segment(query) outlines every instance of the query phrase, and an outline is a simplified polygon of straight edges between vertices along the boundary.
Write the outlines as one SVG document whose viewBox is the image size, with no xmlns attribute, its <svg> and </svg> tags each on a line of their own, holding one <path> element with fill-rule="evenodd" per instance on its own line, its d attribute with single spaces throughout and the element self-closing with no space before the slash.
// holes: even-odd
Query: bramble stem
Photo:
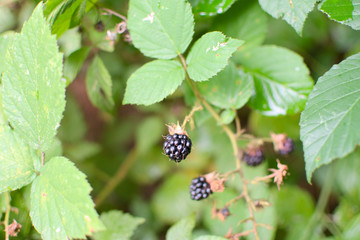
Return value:
<svg viewBox="0 0 360 240">
<path fill-rule="evenodd" d="M 136 149 L 132 149 L 128 154 L 123 162 L 118 169 L 116 173 L 107 183 L 100 193 L 99 193 L 94 202 L 97 207 L 101 205 L 106 198 L 107 198 L 120 182 L 124 179 L 130 168 L 136 159 L 137 153 Z"/>
<path fill-rule="evenodd" d="M 112 15 L 116 16 L 120 18 L 126 22 L 127 20 L 127 18 L 120 14 L 110 9 L 106 8 L 102 8 L 102 10 L 103 10 L 108 13 L 102 13 L 105 15 Z"/>
<path fill-rule="evenodd" d="M 259 237 L 257 229 L 257 225 L 254 216 L 254 212 L 255 208 L 249 196 L 247 188 L 248 183 L 242 170 L 241 165 L 241 160 L 239 156 L 239 149 L 237 145 L 237 135 L 226 125 L 221 122 L 221 118 L 218 114 L 199 92 L 196 85 L 190 78 L 187 71 L 187 67 L 186 62 L 184 58 L 181 54 L 178 54 L 179 57 L 185 71 L 185 77 L 196 97 L 200 102 L 210 113 L 216 121 L 222 128 L 227 135 L 231 143 L 233 149 L 233 153 L 236 161 L 236 166 L 242 182 L 243 188 L 243 194 L 247 204 L 250 216 L 250 218 L 253 223 L 253 229 L 248 232 L 254 232 L 255 238 L 257 240 L 259 240 Z M 239 128 L 240 126 L 240 120 L 239 122 Z"/>
<path fill-rule="evenodd" d="M 6 211 L 4 220 L 5 234 L 5 240 L 9 240 L 9 234 L 7 230 L 8 226 L 8 225 L 10 214 L 11 207 L 10 202 L 10 194 L 9 192 L 5 192 L 4 195 L 5 195 L 6 207 Z"/>
</svg>

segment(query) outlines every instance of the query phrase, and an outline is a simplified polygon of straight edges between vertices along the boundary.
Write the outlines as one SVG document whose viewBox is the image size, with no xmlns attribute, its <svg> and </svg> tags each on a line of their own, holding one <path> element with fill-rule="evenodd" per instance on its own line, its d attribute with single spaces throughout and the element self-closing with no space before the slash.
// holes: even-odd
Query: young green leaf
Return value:
<svg viewBox="0 0 360 240">
<path fill-rule="evenodd" d="M 40 3 L 28 21 L 24 25 L 21 34 L 16 34 L 12 46 L 8 49 L 4 75 L 2 81 L 2 98 L 4 109 L 8 119 L 19 135 L 27 141 L 31 147 L 42 151 L 46 151 L 55 135 L 60 122 L 65 105 L 65 81 L 61 79 L 62 73 L 62 55 L 59 53 L 55 37 L 51 35 L 49 27 L 42 13 L 42 6 Z"/>
<path fill-rule="evenodd" d="M 13 40 L 15 36 L 15 33 L 13 32 L 6 32 L 0 35 L 0 73 L 0 84 L 1 82 L 1 76 L 4 70 L 5 70 L 5 66 L 7 51 L 8 47 L 11 45 Z"/>
<path fill-rule="evenodd" d="M 220 14 L 228 10 L 231 6 L 236 0 L 201 0 L 203 1 L 195 0 L 190 0 L 189 2 L 191 3 L 193 8 L 193 12 L 200 15 L 201 16 L 212 16 L 218 14 Z"/>
<path fill-rule="evenodd" d="M 191 240 L 192 231 L 195 226 L 195 214 L 194 214 L 182 219 L 175 224 L 167 231 L 166 236 L 166 240 Z"/>
<path fill-rule="evenodd" d="M 86 2 L 87 0 L 47 0 L 44 9 L 44 14 L 52 26 L 52 33 L 57 35 L 59 37 L 67 30 L 74 25 L 74 21 L 80 19 L 81 13 L 79 14 L 80 7 L 84 1 Z M 85 11 L 84 6 L 81 10 Z"/>
<path fill-rule="evenodd" d="M 316 0 L 271 0 L 272 1 L 266 0 L 259 0 L 259 2 L 264 11 L 265 11 L 275 18 L 284 20 L 294 28 L 299 35 L 302 35 L 302 31 L 304 23 L 308 14 L 313 8 L 316 2 Z"/>
<path fill-rule="evenodd" d="M 85 60 L 90 52 L 91 48 L 87 47 L 83 47 L 72 53 L 69 57 L 65 59 L 64 68 L 64 77 L 65 77 L 67 81 L 67 85 L 68 85 L 74 80 L 82 66 Z"/>
<path fill-rule="evenodd" d="M 247 74 L 242 70 L 238 70 L 231 61 L 230 64 L 222 71 L 208 81 L 204 82 L 198 83 L 198 87 L 201 94 L 210 102 L 214 105 L 225 109 L 229 108 L 233 108 L 238 109 L 245 105 L 253 93 L 253 80 L 251 75 Z"/>
<path fill-rule="evenodd" d="M 207 80 L 215 75 L 220 71 L 228 64 L 228 60 L 231 56 L 237 49 L 240 45 L 241 46 L 245 41 L 229 38 L 219 32 L 210 32 L 203 35 L 200 39 L 196 41 L 194 45 L 191 49 L 189 54 L 186 60 L 187 65 L 187 69 L 190 77 L 195 81 L 203 81 Z"/>
<path fill-rule="evenodd" d="M 241 46 L 241 50 L 242 50 L 254 47 L 262 44 L 265 39 L 267 32 L 267 16 L 265 12 L 261 9 L 257 1 L 252 1 L 245 0 L 236 2 L 226 14 L 220 15 L 214 19 L 212 29 L 222 31 L 227 36 L 235 38 L 244 40 L 246 42 Z"/>
<path fill-rule="evenodd" d="M 88 70 L 86 77 L 86 87 L 88 95 L 92 103 L 99 108 L 105 111 L 111 111 L 114 106 L 114 101 L 112 97 L 112 80 L 110 75 L 104 64 L 99 56 L 96 56 L 93 60 Z"/>
<path fill-rule="evenodd" d="M 244 66 L 246 72 L 250 73 L 253 77 L 254 81 L 255 94 L 251 98 L 249 104 L 255 109 L 262 112 L 262 114 L 271 116 L 293 114 L 302 111 L 305 106 L 307 97 L 311 90 L 313 85 L 313 81 L 309 75 L 309 71 L 302 58 L 294 52 L 284 48 L 273 46 L 263 46 L 252 49 L 246 54 L 236 59 L 241 64 Z"/>
<path fill-rule="evenodd" d="M 341 158 L 351 153 L 360 142 L 360 52 L 346 59 L 339 64 L 334 66 L 318 80 L 313 90 L 309 96 L 309 99 L 301 116 L 300 125 L 300 134 L 304 149 L 307 179 L 310 182 L 313 172 L 322 165 L 327 164 L 337 158 Z"/>
<path fill-rule="evenodd" d="M 173 61 L 165 60 L 155 60 L 144 65 L 133 73 L 128 80 L 124 98 L 123 104 L 137 104 L 150 105 L 154 103 L 162 101 L 166 97 L 174 92 L 180 84 L 181 84 L 185 77 L 185 73 L 181 65 L 178 61 L 172 60 Z"/>
<path fill-rule="evenodd" d="M 359 15 L 360 7 L 360 1 L 358 0 L 325 0 L 319 5 L 319 9 L 328 15 L 329 18 L 333 20 L 349 26 L 356 30 L 360 30 L 360 13 Z"/>
<path fill-rule="evenodd" d="M 102 213 L 100 217 L 101 220 L 104 224 L 107 230 L 103 231 L 97 232 L 93 235 L 95 240 L 112 240 L 117 239 L 126 240 L 130 240 L 132 235 L 135 230 L 140 224 L 144 223 L 145 219 L 131 216 L 130 214 L 125 213 L 115 210 L 110 211 Z"/>
<path fill-rule="evenodd" d="M 94 233 L 105 229 L 94 208 L 94 204 L 91 199 L 90 194 L 91 188 L 86 180 L 86 176 L 75 167 L 73 163 L 66 158 L 62 157 L 54 157 L 41 168 L 40 175 L 36 178 L 32 184 L 31 193 L 31 201 L 30 216 L 33 224 L 36 229 L 41 235 L 43 239 L 55 239 L 64 240 L 76 238 L 79 239 L 84 239 L 86 235 L 90 235 Z"/>
<path fill-rule="evenodd" d="M 183 53 L 191 42 L 194 30 L 194 21 L 190 5 L 186 0 L 130 0 L 129 7 L 127 24 L 134 46 L 140 50 L 145 55 L 149 57 L 164 59 L 170 59 L 175 57 L 179 54 Z"/>
<path fill-rule="evenodd" d="M 221 124 L 225 124 L 225 125 L 229 124 L 234 121 L 236 114 L 236 112 L 232 109 L 225 109 L 221 114 L 220 116 Z"/>
<path fill-rule="evenodd" d="M 32 181 L 36 176 L 36 174 L 40 167 L 40 160 L 35 151 L 28 147 L 28 146 L 17 133 L 13 130 L 6 124 L 1 124 L 0 129 L 0 193 L 7 191 L 10 191 L 18 189 L 32 182 Z"/>
</svg>

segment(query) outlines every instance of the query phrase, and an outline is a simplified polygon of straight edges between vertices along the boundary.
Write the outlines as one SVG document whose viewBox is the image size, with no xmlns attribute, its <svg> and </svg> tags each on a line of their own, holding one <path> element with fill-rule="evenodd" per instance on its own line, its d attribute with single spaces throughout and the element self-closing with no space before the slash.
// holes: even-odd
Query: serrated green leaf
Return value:
<svg viewBox="0 0 360 240">
<path fill-rule="evenodd" d="M 166 236 L 166 240 L 191 240 L 192 231 L 195 226 L 195 215 L 193 214 L 183 219 L 182 219 L 175 224 L 167 231 Z"/>
<path fill-rule="evenodd" d="M 150 105 L 154 103 L 162 101 L 166 97 L 174 92 L 180 84 L 181 84 L 185 77 L 185 73 L 181 65 L 178 61 L 172 60 L 173 61 L 165 60 L 155 60 L 144 65 L 133 73 L 128 80 L 124 98 L 123 104 L 137 104 Z"/>
<path fill-rule="evenodd" d="M 225 125 L 229 124 L 235 119 L 236 113 L 233 109 L 227 109 L 223 111 L 220 116 L 221 124 L 225 124 Z"/>
<path fill-rule="evenodd" d="M 175 57 L 179 54 L 183 53 L 191 42 L 194 30 L 194 21 L 190 5 L 187 1 L 181 0 L 130 0 L 129 6 L 127 26 L 129 30 L 134 46 L 140 50 L 145 55 L 149 57 L 164 59 L 170 59 Z"/>
<path fill-rule="evenodd" d="M 335 159 L 343 157 L 352 152 L 360 142 L 360 52 L 346 59 L 339 64 L 334 66 L 318 80 L 313 90 L 310 95 L 304 111 L 301 115 L 300 126 L 300 136 L 303 143 L 305 158 L 307 178 L 309 182 L 314 171 L 321 166 L 329 163 Z"/>
<path fill-rule="evenodd" d="M 31 203 L 30 214 L 32 222 L 36 230 L 41 233 L 43 239 L 51 239 L 66 240 L 74 238 L 84 239 L 86 235 L 90 235 L 98 231 L 105 229 L 94 208 L 94 204 L 91 199 L 90 194 L 91 188 L 86 179 L 86 176 L 75 167 L 73 163 L 66 158 L 62 157 L 55 157 L 43 166 L 40 172 L 40 176 L 37 177 L 32 184 L 31 193 Z"/>
<path fill-rule="evenodd" d="M 254 89 L 252 76 L 248 74 L 244 73 L 243 69 L 237 69 L 231 61 L 230 64 L 222 71 L 208 81 L 204 82 L 198 83 L 198 87 L 200 92 L 209 102 L 218 107 L 227 109 L 228 108 L 233 108 L 238 109 L 245 105 L 253 93 Z"/>
<path fill-rule="evenodd" d="M 32 182 L 36 175 L 40 167 L 40 159 L 36 154 L 34 150 L 30 149 L 28 145 L 24 143 L 21 137 L 6 124 L 0 126 L 0 193 L 7 191 L 12 191 L 20 188 Z"/>
<path fill-rule="evenodd" d="M 92 103 L 99 108 L 105 111 L 111 111 L 114 107 L 114 101 L 112 97 L 112 80 L 110 75 L 104 64 L 99 56 L 96 56 L 93 60 L 88 70 L 86 77 L 86 87 L 88 95 Z"/>
<path fill-rule="evenodd" d="M 349 26 L 356 30 L 360 30 L 360 0 L 325 0 L 319 5 L 319 9 L 323 12 L 327 14 L 329 18 L 333 20 Z"/>
<path fill-rule="evenodd" d="M 252 49 L 244 55 L 236 59 L 240 64 L 244 66 L 246 72 L 250 73 L 253 77 L 254 81 L 255 94 L 251 98 L 249 104 L 255 109 L 259 111 L 263 114 L 271 116 L 293 114 L 302 111 L 306 104 L 307 97 L 311 90 L 313 85 L 313 81 L 309 75 L 309 71 L 302 58 L 294 52 L 284 48 L 273 46 L 263 46 Z"/>
<path fill-rule="evenodd" d="M 200 15 L 201 16 L 212 16 L 214 15 L 223 13 L 228 10 L 231 6 L 236 0 L 190 0 L 189 2 L 191 3 L 193 8 L 193 12 Z"/>
<path fill-rule="evenodd" d="M 130 214 L 125 213 L 115 210 L 110 211 L 102 213 L 100 218 L 106 227 L 105 231 L 98 232 L 94 234 L 94 240 L 129 240 L 133 234 L 135 230 L 140 224 L 144 223 L 145 219 L 131 216 Z"/>
<path fill-rule="evenodd" d="M 158 117 L 150 117 L 148 118 L 147 118 L 142 122 L 138 128 L 136 135 L 136 143 L 137 149 L 140 154 L 144 154 L 145 153 L 158 142 L 162 139 L 160 137 L 164 130 L 164 124 L 162 120 Z"/>
<path fill-rule="evenodd" d="M 203 81 L 207 80 L 215 75 L 227 65 L 230 57 L 244 41 L 239 40 L 226 37 L 226 36 L 219 32 L 211 32 L 203 35 L 200 39 L 196 41 L 194 45 L 191 49 L 189 54 L 186 60 L 188 73 L 190 77 L 195 81 Z"/>
<path fill-rule="evenodd" d="M 222 31 L 225 35 L 230 37 L 244 40 L 246 42 L 241 46 L 241 50 L 252 48 L 256 46 L 261 45 L 265 39 L 267 31 L 267 16 L 265 12 L 261 9 L 257 1 L 240 0 L 236 2 L 226 14 L 220 15 L 214 19 L 212 29 Z"/>
<path fill-rule="evenodd" d="M 19 134 L 23 138 L 29 143 L 30 147 L 44 151 L 49 147 L 55 135 L 61 119 L 65 106 L 65 81 L 61 79 L 62 73 L 62 55 L 59 53 L 55 37 L 51 35 L 49 27 L 42 13 L 42 6 L 40 3 L 28 21 L 24 25 L 21 34 L 16 34 L 12 45 L 8 50 L 5 70 L 2 81 L 2 100 L 5 113 L 11 124 Z"/>
<path fill-rule="evenodd" d="M 207 235 L 205 236 L 201 236 L 195 239 L 196 240 L 226 240 L 226 239 L 222 237 L 214 236 Z"/>
<path fill-rule="evenodd" d="M 69 57 L 65 59 L 64 68 L 64 77 L 65 77 L 67 81 L 67 85 L 68 85 L 74 80 L 82 66 L 85 60 L 90 52 L 91 48 L 87 47 L 83 47 L 72 53 Z"/>
<path fill-rule="evenodd" d="M 7 51 L 8 47 L 11 45 L 13 40 L 15 36 L 15 33 L 13 32 L 6 32 L 0 35 L 0 73 L 0 84 L 1 82 L 1 76 L 4 70 L 5 70 L 5 66 Z"/>
<path fill-rule="evenodd" d="M 304 23 L 308 14 L 314 7 L 316 0 L 271 0 L 272 1 L 266 0 L 259 0 L 259 2 L 264 11 L 265 11 L 275 18 L 284 20 L 294 28 L 299 35 L 302 35 L 302 31 Z"/>
</svg>

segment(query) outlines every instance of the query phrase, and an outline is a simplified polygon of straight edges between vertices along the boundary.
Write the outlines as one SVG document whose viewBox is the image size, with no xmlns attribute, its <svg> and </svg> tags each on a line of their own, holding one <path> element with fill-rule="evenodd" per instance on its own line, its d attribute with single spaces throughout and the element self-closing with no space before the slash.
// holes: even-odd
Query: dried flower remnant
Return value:
<svg viewBox="0 0 360 240">
<path fill-rule="evenodd" d="M 226 180 L 225 178 L 221 178 L 219 174 L 215 172 L 212 172 L 205 175 L 204 176 L 206 180 L 210 185 L 212 192 L 223 192 L 225 188 L 224 183 Z"/>
<path fill-rule="evenodd" d="M 217 209 L 215 204 L 214 207 L 213 207 L 211 212 L 213 220 L 214 219 L 216 218 L 223 222 L 224 220 L 225 222 L 225 219 L 231 215 L 229 209 L 226 207 L 220 208 L 222 209 Z"/>
<path fill-rule="evenodd" d="M 5 230 L 9 236 L 16 237 L 19 232 L 20 232 L 22 225 L 18 223 L 17 222 L 14 218 L 13 221 L 10 225 L 9 224 Z"/>
<path fill-rule="evenodd" d="M 277 165 L 278 169 L 268 169 L 274 173 L 272 174 L 274 178 L 274 182 L 276 182 L 278 189 L 279 190 L 280 190 L 280 186 L 283 182 L 283 177 L 287 175 L 288 168 L 287 165 L 281 164 L 279 160 L 277 160 Z"/>
<path fill-rule="evenodd" d="M 286 155 L 290 153 L 294 150 L 294 143 L 292 139 L 290 138 L 285 134 L 279 134 L 271 133 L 271 138 L 273 142 L 275 151 L 282 155 Z"/>
</svg>

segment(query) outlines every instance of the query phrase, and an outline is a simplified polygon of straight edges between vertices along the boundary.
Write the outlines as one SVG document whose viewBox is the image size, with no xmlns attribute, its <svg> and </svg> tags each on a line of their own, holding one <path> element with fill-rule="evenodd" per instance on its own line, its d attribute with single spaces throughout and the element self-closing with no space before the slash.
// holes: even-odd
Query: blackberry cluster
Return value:
<svg viewBox="0 0 360 240">
<path fill-rule="evenodd" d="M 210 187 L 210 184 L 207 182 L 206 181 L 205 177 L 201 177 L 201 176 L 192 180 L 190 187 L 190 189 L 191 199 L 194 200 L 198 201 L 202 199 L 206 199 L 211 193 L 212 195 L 212 191 Z"/>
<path fill-rule="evenodd" d="M 176 162 L 181 162 L 181 160 L 184 160 L 191 151 L 192 143 L 189 137 L 184 134 L 178 134 L 174 133 L 176 134 L 170 135 L 170 134 L 166 136 L 165 141 L 163 147 L 164 152 L 170 159 L 175 161 Z"/>
<path fill-rule="evenodd" d="M 257 149 L 253 151 L 245 151 L 243 158 L 247 165 L 252 166 L 256 166 L 260 164 L 264 161 L 264 157 L 263 153 L 261 149 Z"/>
<path fill-rule="evenodd" d="M 278 150 L 279 154 L 283 155 L 287 155 L 288 154 L 294 150 L 294 143 L 292 139 L 288 137 L 287 137 L 283 143 L 283 147 L 282 148 Z"/>
</svg>

